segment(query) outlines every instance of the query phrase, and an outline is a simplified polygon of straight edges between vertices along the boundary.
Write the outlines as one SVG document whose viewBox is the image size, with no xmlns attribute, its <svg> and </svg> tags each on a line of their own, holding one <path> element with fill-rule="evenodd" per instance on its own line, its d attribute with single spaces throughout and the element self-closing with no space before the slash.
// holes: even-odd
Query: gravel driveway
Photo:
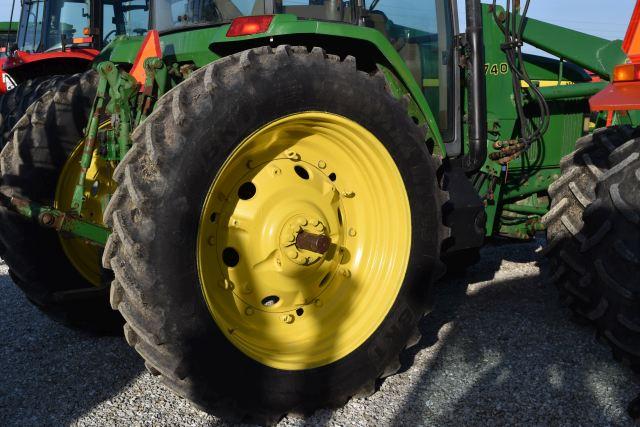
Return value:
<svg viewBox="0 0 640 427">
<path fill-rule="evenodd" d="M 395 425 L 494 424 L 632 425 L 625 411 L 626 404 L 640 391 L 640 380 L 626 368 L 612 361 L 608 349 L 596 341 L 590 329 L 573 323 L 557 302 L 555 291 L 545 280 L 545 264 L 535 253 L 538 242 L 524 245 L 497 245 L 484 248 L 482 261 L 471 269 L 464 279 L 447 279 L 437 290 L 435 310 L 422 321 L 423 340 L 405 358 L 403 372 L 386 380 L 377 393 L 366 399 L 355 399 L 338 411 L 321 410 L 305 421 L 287 417 L 279 425 Z M 13 285 L 2 263 L 0 273 L 0 425 L 224 425 L 222 421 L 199 411 L 174 395 L 146 372 L 140 359 L 121 338 L 97 338 L 67 329 L 50 321 L 29 304 Z"/>
</svg>

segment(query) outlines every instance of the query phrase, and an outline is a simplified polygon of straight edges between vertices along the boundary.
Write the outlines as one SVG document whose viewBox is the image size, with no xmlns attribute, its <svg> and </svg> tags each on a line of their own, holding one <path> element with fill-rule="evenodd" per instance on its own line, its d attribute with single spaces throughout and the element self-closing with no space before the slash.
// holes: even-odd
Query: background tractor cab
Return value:
<svg viewBox="0 0 640 427">
<path fill-rule="evenodd" d="M 148 21 L 148 0 L 109 0 L 105 1 L 75 0 L 27 0 L 22 3 L 19 21 L 17 43 L 5 46 L 9 54 L 2 64 L 2 73 L 7 73 L 15 85 L 36 77 L 60 74 L 71 74 L 87 70 L 92 61 L 101 49 L 118 35 L 142 35 L 147 31 Z M 4 92 L 0 86 L 0 93 Z"/>
</svg>

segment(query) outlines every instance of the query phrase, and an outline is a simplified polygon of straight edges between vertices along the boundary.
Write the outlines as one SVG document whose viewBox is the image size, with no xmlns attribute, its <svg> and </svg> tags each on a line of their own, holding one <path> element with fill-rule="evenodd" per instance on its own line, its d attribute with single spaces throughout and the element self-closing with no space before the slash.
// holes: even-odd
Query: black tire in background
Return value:
<svg viewBox="0 0 640 427">
<path fill-rule="evenodd" d="M 0 153 L 1 189 L 4 197 L 19 196 L 47 205 L 52 205 L 59 174 L 67 159 L 82 138 L 97 86 L 97 73 L 91 71 L 69 77 L 57 84 L 56 90 L 48 92 L 30 106 L 14 128 L 10 141 Z M 96 288 L 78 273 L 66 257 L 56 231 L 45 228 L 4 207 L 0 207 L 0 242 L 3 249 L 2 257 L 8 265 L 10 274 L 15 283 L 32 303 L 52 318 L 68 325 L 96 333 L 112 333 L 121 331 L 122 319 L 108 307 L 108 287 Z"/>
<path fill-rule="evenodd" d="M 247 421 L 272 422 L 289 412 L 308 413 L 320 407 L 342 406 L 352 395 L 373 393 L 376 380 L 399 370 L 399 354 L 406 346 L 417 342 L 417 323 L 427 308 L 428 290 L 442 270 L 438 251 L 444 234 L 440 207 L 445 199 L 438 188 L 434 163 L 424 143 L 424 133 L 411 120 L 404 105 L 388 93 L 382 74 L 372 75 L 358 70 L 353 56 L 342 60 L 317 48 L 280 46 L 273 50 L 266 46 L 226 57 L 195 72 L 191 77 L 161 98 L 152 114 L 133 134 L 133 148 L 113 174 L 119 186 L 105 213 L 105 222 L 114 229 L 105 249 L 104 265 L 113 269 L 116 276 L 111 289 L 111 304 L 126 318 L 125 335 L 130 345 L 144 357 L 148 370 L 176 392 L 214 413 Z M 216 173 L 235 147 L 252 132 L 281 117 L 304 111 L 332 112 L 358 122 L 379 138 L 397 163 L 408 194 L 412 220 L 412 247 L 407 274 L 397 299 L 378 330 L 350 354 L 328 365 L 306 370 L 279 370 L 259 363 L 238 350 L 217 327 L 206 306 L 199 283 L 196 261 L 196 238 L 203 202 Z"/>
<path fill-rule="evenodd" d="M 8 92 L 0 96 L 0 149 L 6 145 L 11 131 L 30 105 L 50 90 L 54 89 L 61 82 L 69 77 L 68 75 L 54 75 L 56 76 L 39 77 L 28 80 L 18 85 Z"/>
<path fill-rule="evenodd" d="M 640 190 L 640 128 L 617 126 L 600 130 L 579 140 L 576 151 L 562 160 L 562 176 L 548 189 L 552 199 L 552 208 L 543 220 L 547 226 L 548 245 L 545 250 L 551 261 L 551 278 L 557 285 L 562 299 L 570 307 L 576 318 L 594 325 L 599 336 L 609 343 L 616 358 L 628 364 L 635 370 L 640 371 Z"/>
</svg>

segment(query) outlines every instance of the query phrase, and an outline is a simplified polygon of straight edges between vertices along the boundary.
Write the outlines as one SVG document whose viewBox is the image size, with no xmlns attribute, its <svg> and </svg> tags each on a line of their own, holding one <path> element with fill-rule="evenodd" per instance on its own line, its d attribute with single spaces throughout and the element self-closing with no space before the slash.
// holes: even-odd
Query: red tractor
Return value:
<svg viewBox="0 0 640 427">
<path fill-rule="evenodd" d="M 147 31 L 149 0 L 24 0 L 20 15 L 17 43 L 6 47 L 7 56 L 0 58 L 0 148 L 4 145 L 5 138 L 27 107 L 66 76 L 87 70 L 102 48 L 118 36 L 131 35 L 142 35 Z"/>
</svg>

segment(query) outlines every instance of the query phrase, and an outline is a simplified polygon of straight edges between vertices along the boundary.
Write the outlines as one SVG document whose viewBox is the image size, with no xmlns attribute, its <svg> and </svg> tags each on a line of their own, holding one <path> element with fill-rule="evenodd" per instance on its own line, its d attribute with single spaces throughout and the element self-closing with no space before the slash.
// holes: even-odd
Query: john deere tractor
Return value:
<svg viewBox="0 0 640 427">
<path fill-rule="evenodd" d="M 592 176 L 603 176 L 631 164 L 621 157 L 638 156 L 638 145 L 623 144 L 636 133 L 627 127 L 614 128 L 615 139 L 590 130 L 589 97 L 605 87 L 615 65 L 627 60 L 620 44 L 527 18 L 528 0 L 521 11 L 515 1 L 506 7 L 466 0 L 466 32 L 459 34 L 456 1 L 326 0 L 153 0 L 150 31 L 146 37 L 120 37 L 96 58 L 94 69 L 72 77 L 32 105 L 12 130 L 11 141 L 0 154 L 3 202 L 0 236 L 11 275 L 27 296 L 56 317 L 90 328 L 105 320 L 107 302 L 123 316 L 125 338 L 145 360 L 146 368 L 179 394 L 214 413 L 268 423 L 289 412 L 303 413 L 343 404 L 352 396 L 372 393 L 378 380 L 398 371 L 400 352 L 419 341 L 418 322 L 430 306 L 430 288 L 446 269 L 462 270 L 474 261 L 486 238 L 498 236 L 526 241 L 546 228 L 552 244 L 548 249 L 563 296 L 587 319 L 603 319 L 596 324 L 616 350 L 639 366 L 638 223 L 597 231 L 622 251 L 611 269 L 606 246 L 582 231 L 581 212 L 596 203 L 605 223 L 611 203 L 596 201 Z M 640 215 L 640 205 L 629 194 L 637 188 L 637 170 L 610 192 L 632 220 Z M 624 299 L 584 306 L 584 295 L 614 284 Z M 524 42 L 551 53 L 560 60 L 521 53 Z M 602 147 L 621 159 L 614 165 L 588 154 Z"/>
</svg>

